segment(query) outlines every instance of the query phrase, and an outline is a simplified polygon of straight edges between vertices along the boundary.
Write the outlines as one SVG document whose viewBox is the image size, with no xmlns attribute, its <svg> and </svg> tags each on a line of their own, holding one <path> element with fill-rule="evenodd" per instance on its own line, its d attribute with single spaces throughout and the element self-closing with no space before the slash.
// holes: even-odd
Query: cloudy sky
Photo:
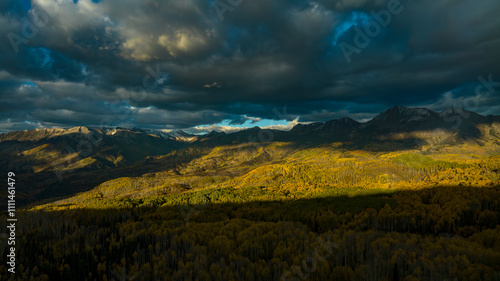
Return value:
<svg viewBox="0 0 500 281">
<path fill-rule="evenodd" d="M 393 105 L 422 106 L 438 111 L 454 105 L 485 114 L 500 114 L 500 1 L 496 0 L 373 0 L 272 0 L 139 0 L 1 0 L 0 5 L 0 100 L 0 132 L 46 127 L 99 126 L 114 126 L 168 129 L 196 128 L 200 131 L 220 128 L 261 126 L 290 127 L 299 122 L 323 121 L 348 116 L 359 121 L 364 121 Z"/>
</svg>

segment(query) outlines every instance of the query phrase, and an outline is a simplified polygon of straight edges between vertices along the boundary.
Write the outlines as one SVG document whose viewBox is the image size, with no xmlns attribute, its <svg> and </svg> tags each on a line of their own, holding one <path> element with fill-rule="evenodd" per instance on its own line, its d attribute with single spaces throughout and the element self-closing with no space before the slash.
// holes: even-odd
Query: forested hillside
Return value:
<svg viewBox="0 0 500 281">
<path fill-rule="evenodd" d="M 67 179 L 79 176 L 79 184 L 88 186 L 61 197 L 53 196 L 31 203 L 18 211 L 17 250 L 18 271 L 12 276 L 5 265 L 0 265 L 0 280 L 371 280 L 500 280 L 500 152 L 498 122 L 476 124 L 472 133 L 447 128 L 427 130 L 401 129 L 411 123 L 403 121 L 388 133 L 361 134 L 359 130 L 376 130 L 382 117 L 361 125 L 345 119 L 330 123 L 302 125 L 287 133 L 252 129 L 233 134 L 212 134 L 165 153 L 149 156 L 112 169 L 68 171 Z M 407 112 L 399 107 L 386 112 L 389 117 Z M 138 132 L 137 138 L 158 141 L 157 137 Z M 335 137 L 334 131 L 343 129 L 351 132 Z M 273 133 L 273 139 L 258 139 L 264 133 Z M 314 131 L 321 135 L 314 139 Z"/>
<path fill-rule="evenodd" d="M 294 147 L 286 143 L 252 143 L 214 148 L 207 152 L 192 150 L 176 152 L 147 160 L 161 171 L 144 174 L 140 177 L 123 177 L 100 184 L 91 190 L 74 196 L 30 206 L 20 214 L 19 276 L 36 280 L 449 280 L 498 280 L 500 269 L 500 185 L 500 159 L 497 147 L 466 144 L 426 150 L 389 151 L 349 150 L 340 143 L 309 148 Z M 186 163 L 181 162 L 189 155 L 202 155 Z M 4 278 L 8 277 L 6 269 L 2 267 Z"/>
<path fill-rule="evenodd" d="M 215 191 L 185 197 L 188 203 L 133 199 L 118 200 L 107 208 L 60 209 L 56 211 L 25 211 L 19 217 L 19 264 L 17 276 L 25 280 L 452 280 L 498 280 L 500 268 L 499 186 L 483 187 L 438 186 L 416 191 L 398 191 L 359 192 L 346 196 L 320 196 L 313 198 L 291 199 L 279 198 L 264 200 L 266 192 L 259 188 L 244 188 L 231 191 Z M 2 280 L 19 280 L 6 272 L 5 266 L 1 266 Z"/>
</svg>

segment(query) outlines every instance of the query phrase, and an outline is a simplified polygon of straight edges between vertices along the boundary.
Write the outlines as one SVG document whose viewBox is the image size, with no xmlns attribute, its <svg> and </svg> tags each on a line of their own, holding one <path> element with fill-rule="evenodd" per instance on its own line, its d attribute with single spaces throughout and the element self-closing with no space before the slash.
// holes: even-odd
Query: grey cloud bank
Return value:
<svg viewBox="0 0 500 281">
<path fill-rule="evenodd" d="M 78 1 L 54 0 L 20 1 L 6 0 L 0 4 L 0 99 L 0 131 L 7 131 L 56 126 L 99 125 L 105 120 L 108 125 L 174 129 L 216 124 L 225 120 L 234 125 L 242 124 L 251 118 L 296 120 L 300 122 L 319 121 L 348 116 L 358 120 L 364 120 L 393 105 L 425 106 L 438 111 L 450 106 L 470 107 L 474 98 L 474 111 L 483 114 L 500 114 L 498 86 L 486 96 L 473 90 L 482 83 L 477 77 L 491 77 L 493 82 L 500 80 L 500 2 L 494 0 L 476 1 L 468 0 L 400 1 L 401 13 L 392 13 L 389 24 L 380 24 L 380 29 L 362 49 L 354 41 L 360 39 L 359 30 L 366 32 L 378 20 L 372 11 L 397 10 L 389 1 L 240 1 L 231 10 L 225 11 L 221 20 L 217 9 L 218 1 L 98 1 L 82 0 Z M 350 54 L 350 63 L 346 59 L 344 42 L 360 50 Z M 272 109 L 285 107 L 288 114 L 277 117 Z"/>
</svg>

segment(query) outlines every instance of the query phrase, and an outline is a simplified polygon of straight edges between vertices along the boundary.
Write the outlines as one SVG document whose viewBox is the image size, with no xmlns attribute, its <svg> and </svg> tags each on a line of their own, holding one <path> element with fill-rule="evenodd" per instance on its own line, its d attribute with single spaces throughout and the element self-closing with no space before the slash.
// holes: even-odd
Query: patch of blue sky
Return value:
<svg viewBox="0 0 500 281">
<path fill-rule="evenodd" d="M 30 54 L 34 59 L 34 60 L 38 66 L 42 69 L 49 69 L 51 68 L 53 64 L 53 60 L 51 56 L 51 50 L 42 47 L 39 47 L 35 48 L 31 48 L 29 52 L 30 52 Z"/>
<path fill-rule="evenodd" d="M 355 26 L 363 26 L 367 24 L 371 19 L 372 21 L 372 16 L 367 13 L 360 11 L 352 11 L 346 18 L 346 19 L 336 26 L 333 33 L 334 33 L 333 39 L 332 41 L 332 45 L 337 45 L 339 38 L 345 33 Z"/>
<path fill-rule="evenodd" d="M 81 71 L 80 71 L 82 75 L 87 76 L 88 72 L 87 70 L 87 66 L 85 64 L 81 63 Z"/>
<path fill-rule="evenodd" d="M 128 101 L 114 100 L 116 101 L 108 102 L 110 101 L 105 101 L 103 102 L 104 106 L 109 108 L 114 112 L 116 112 L 131 109 L 135 109 L 135 107 L 131 105 L 130 105 Z"/>
<path fill-rule="evenodd" d="M 234 26 L 229 26 L 225 38 L 226 39 L 224 42 L 224 47 L 229 50 L 233 50 L 238 48 L 240 47 L 240 43 L 239 41 L 241 37 L 242 33 L 243 30 L 241 28 Z"/>
<path fill-rule="evenodd" d="M 93 3 L 99 3 L 103 0 L 92 0 Z M 73 0 L 73 3 L 77 4 L 79 1 L 80 0 Z"/>
<path fill-rule="evenodd" d="M 245 123 L 238 125 L 231 124 L 231 120 L 225 120 L 221 122 L 216 124 L 216 125 L 221 126 L 228 126 L 236 128 L 251 128 L 257 126 L 263 128 L 261 127 L 266 127 L 276 125 L 284 125 L 286 126 L 289 122 L 285 120 L 279 120 L 265 119 L 261 119 L 257 121 L 247 120 Z"/>
<path fill-rule="evenodd" d="M 23 0 L 21 1 L 20 1 L 22 6 L 26 12 L 29 12 L 31 9 L 31 0 Z"/>
<path fill-rule="evenodd" d="M 26 81 L 22 84 L 28 86 L 36 87 L 37 85 L 31 81 Z"/>
</svg>

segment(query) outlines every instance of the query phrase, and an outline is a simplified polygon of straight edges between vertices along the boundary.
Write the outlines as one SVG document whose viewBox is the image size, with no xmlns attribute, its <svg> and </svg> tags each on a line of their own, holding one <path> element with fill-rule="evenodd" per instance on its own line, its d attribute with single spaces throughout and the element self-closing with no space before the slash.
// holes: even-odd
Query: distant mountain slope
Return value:
<svg viewBox="0 0 500 281">
<path fill-rule="evenodd" d="M 270 141 L 283 141 L 313 144 L 337 142 L 353 142 L 362 147 L 365 143 L 384 139 L 399 134 L 405 134 L 408 139 L 413 138 L 413 143 L 418 138 L 422 141 L 427 141 L 438 136 L 445 141 L 460 142 L 467 140 L 497 140 L 500 135 L 500 116 L 490 116 L 486 117 L 473 112 L 454 107 L 449 108 L 439 113 L 423 108 L 409 108 L 402 106 L 395 106 L 379 114 L 369 122 L 361 123 L 349 118 L 336 119 L 325 122 L 316 122 L 308 124 L 298 124 L 289 131 L 283 131 L 263 129 L 256 127 L 230 134 L 212 133 L 201 137 L 193 143 L 194 146 L 204 141 L 204 145 L 220 145 L 253 141 L 265 142 Z"/>
<path fill-rule="evenodd" d="M 29 197 L 39 198 L 63 195 L 86 190 L 103 180 L 107 180 L 118 174 L 108 170 L 131 165 L 149 156 L 164 155 L 172 151 L 187 146 L 185 143 L 148 134 L 120 128 L 112 128 L 90 129 L 86 127 L 77 127 L 68 129 L 38 129 L 27 131 L 7 133 L 0 135 L 0 169 L 3 174 L 11 170 L 16 173 L 20 182 L 19 187 L 19 197 L 20 201 Z"/>
<path fill-rule="evenodd" d="M 292 136 L 306 135 L 317 132 L 328 135 L 337 134 L 348 133 L 358 128 L 362 124 L 352 119 L 346 117 L 344 118 L 336 119 L 325 122 L 317 122 L 307 125 L 299 124 L 293 127 L 289 134 Z"/>
<path fill-rule="evenodd" d="M 491 125 L 495 119 L 491 119 L 476 113 L 455 107 L 448 108 L 438 113 L 428 109 L 422 108 L 407 108 L 403 106 L 395 106 L 377 115 L 376 117 L 362 125 L 362 128 L 371 131 L 375 130 L 379 132 L 389 133 L 406 131 L 407 132 L 422 130 L 443 129 L 457 132 L 466 130 L 470 130 L 477 125 L 486 124 Z"/>
<path fill-rule="evenodd" d="M 89 169 L 129 165 L 148 156 L 166 154 L 171 151 L 186 146 L 180 142 L 141 132 L 118 128 L 110 129 L 91 129 L 84 127 L 76 127 L 68 129 L 37 129 L 29 131 L 15 132 L 0 135 L 0 151 L 2 167 L 8 170 L 15 168 L 25 172 L 32 172 L 51 171 L 57 166 L 61 168 L 82 168 Z"/>
<path fill-rule="evenodd" d="M 165 139 L 167 139 L 180 142 L 187 142 L 189 143 L 198 140 L 199 136 L 197 135 L 187 133 L 181 130 L 178 130 L 174 132 L 166 132 L 162 130 L 147 129 L 133 128 L 132 131 L 144 133 L 161 137 Z"/>
<path fill-rule="evenodd" d="M 336 143 L 343 150 L 360 150 L 380 152 L 418 149 L 429 153 L 451 146 L 468 143 L 473 146 L 488 146 L 492 152 L 500 146 L 500 116 L 483 116 L 476 113 L 453 107 L 439 113 L 423 108 L 409 108 L 397 106 L 384 111 L 368 122 L 363 123 L 347 118 L 297 125 L 289 131 L 272 130 L 255 127 L 229 134 L 214 131 L 204 135 L 194 135 L 181 131 L 171 132 L 141 129 L 76 127 L 68 129 L 39 129 L 0 134 L 0 169 L 3 173 L 12 171 L 19 175 L 20 184 L 19 195 L 27 201 L 71 194 L 89 189 L 105 181 L 124 176 L 139 176 L 150 173 L 160 173 L 167 170 L 175 174 L 204 172 L 222 163 L 232 173 L 241 174 L 251 166 L 278 161 L 290 153 L 323 145 Z"/>
<path fill-rule="evenodd" d="M 442 126 L 442 119 L 438 113 L 424 108 L 407 108 L 403 106 L 395 106 L 379 114 L 367 123 L 363 124 L 363 129 L 370 131 L 385 132 L 404 131 L 423 130 L 432 129 Z"/>
</svg>

